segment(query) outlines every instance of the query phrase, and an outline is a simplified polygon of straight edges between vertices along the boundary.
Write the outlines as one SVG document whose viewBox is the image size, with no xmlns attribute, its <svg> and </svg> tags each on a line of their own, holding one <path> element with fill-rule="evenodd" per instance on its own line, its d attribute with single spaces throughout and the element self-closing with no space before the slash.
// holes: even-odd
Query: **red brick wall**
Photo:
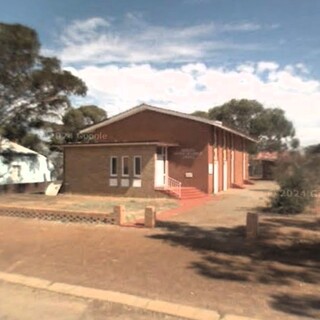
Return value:
<svg viewBox="0 0 320 320">
<path fill-rule="evenodd" d="M 231 186 L 231 133 L 227 133 L 227 155 L 228 171 L 228 188 L 232 187 Z"/>
<path fill-rule="evenodd" d="M 239 185 L 243 185 L 243 142 L 243 138 L 236 136 L 234 140 L 235 142 L 235 184 Z"/>
<path fill-rule="evenodd" d="M 219 191 L 222 191 L 223 189 L 223 131 L 220 129 L 217 130 L 218 140 L 218 153 L 219 171 Z"/>
<path fill-rule="evenodd" d="M 160 141 L 170 143 L 177 143 L 180 147 L 169 148 L 168 152 L 169 166 L 169 176 L 182 182 L 182 186 L 193 186 L 205 192 L 210 189 L 208 179 L 208 152 L 210 152 L 209 143 L 211 140 L 211 126 L 194 121 L 146 110 L 142 112 L 126 118 L 102 128 L 97 129 L 94 133 L 100 133 L 108 135 L 106 141 L 112 142 L 119 141 Z M 193 172 L 193 178 L 185 178 L 186 172 Z M 186 149 L 190 149 L 194 152 L 188 155 Z"/>
<path fill-rule="evenodd" d="M 154 162 L 155 146 L 105 147 L 69 147 L 65 148 L 65 162 L 64 191 L 68 193 L 89 194 L 112 195 L 119 195 L 145 197 L 150 196 L 163 196 L 163 194 L 154 190 L 154 175 L 155 167 Z M 142 183 L 142 187 L 132 187 L 133 175 L 133 156 L 142 156 L 142 174 L 141 179 Z M 121 171 L 121 156 L 129 156 L 129 175 L 130 187 L 120 187 Z M 118 187 L 113 187 L 109 186 L 109 179 L 115 177 L 110 177 L 110 156 L 118 156 L 118 175 L 116 178 L 118 181 Z"/>
<path fill-rule="evenodd" d="M 213 192 L 213 175 L 208 175 L 208 164 L 213 163 L 214 135 L 214 128 L 209 125 L 190 120 L 146 110 L 96 130 L 96 134 L 106 137 L 104 142 L 125 142 L 148 141 L 159 141 L 169 143 L 175 143 L 180 146 L 168 148 L 169 176 L 182 182 L 182 186 L 192 186 L 209 193 Z M 70 192 L 81 193 L 106 194 L 122 194 L 130 196 L 154 196 L 158 194 L 154 189 L 154 173 L 155 169 L 154 158 L 156 147 L 144 147 L 132 146 L 130 147 L 77 147 L 67 148 L 65 154 L 65 172 L 66 190 Z M 125 188 L 117 190 L 113 187 L 107 186 L 109 170 L 107 166 L 107 159 L 111 154 L 120 156 L 124 153 L 129 156 L 138 155 L 139 152 L 143 154 L 144 167 L 143 188 Z M 234 135 L 235 175 L 235 184 L 243 185 L 243 138 Z M 223 129 L 215 128 L 217 132 L 217 143 L 219 167 L 219 191 L 223 191 Z M 231 133 L 226 133 L 226 143 L 228 170 L 228 187 L 231 187 Z M 190 178 L 185 177 L 187 172 L 191 172 L 194 176 Z"/>
</svg>

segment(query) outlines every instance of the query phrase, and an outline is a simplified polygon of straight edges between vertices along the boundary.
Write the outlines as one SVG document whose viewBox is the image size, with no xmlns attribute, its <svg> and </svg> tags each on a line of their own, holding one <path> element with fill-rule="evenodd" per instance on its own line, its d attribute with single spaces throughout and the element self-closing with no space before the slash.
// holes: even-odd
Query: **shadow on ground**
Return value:
<svg viewBox="0 0 320 320">
<path fill-rule="evenodd" d="M 159 223 L 159 233 L 148 236 L 154 239 L 164 241 L 174 246 L 182 246 L 200 253 L 200 261 L 195 261 L 189 266 L 199 274 L 210 279 L 217 279 L 231 281 L 247 282 L 281 286 L 290 286 L 294 281 L 310 284 L 317 286 L 320 282 L 320 239 L 319 235 L 320 225 L 320 219 L 315 217 L 295 220 L 294 218 L 268 216 L 263 218 L 260 228 L 260 238 L 254 242 L 246 240 L 244 226 L 205 228 L 190 225 L 186 223 L 165 221 Z M 271 306 L 277 310 L 298 315 L 309 315 L 317 312 L 319 318 L 319 299 L 310 296 L 300 297 L 292 295 L 275 295 L 272 298 Z M 295 304 L 296 300 L 300 303 Z"/>
<path fill-rule="evenodd" d="M 297 295 L 280 294 L 276 295 L 273 295 L 271 304 L 274 308 L 282 311 L 283 312 L 300 316 L 313 318 L 314 319 L 319 319 L 320 309 L 320 298 L 318 294 L 318 296 L 310 295 Z"/>
</svg>

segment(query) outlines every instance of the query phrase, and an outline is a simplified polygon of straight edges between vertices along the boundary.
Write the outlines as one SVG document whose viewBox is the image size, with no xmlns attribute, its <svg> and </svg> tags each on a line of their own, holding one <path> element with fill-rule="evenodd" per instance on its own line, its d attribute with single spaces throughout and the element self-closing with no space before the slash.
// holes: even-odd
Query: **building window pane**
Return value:
<svg viewBox="0 0 320 320">
<path fill-rule="evenodd" d="M 127 156 L 123 156 L 125 157 L 122 157 L 122 175 L 124 176 L 128 176 L 129 174 L 129 158 Z"/>
<path fill-rule="evenodd" d="M 110 175 L 112 176 L 116 176 L 117 174 L 117 157 L 111 157 Z"/>
<path fill-rule="evenodd" d="M 141 156 L 135 156 L 134 159 L 134 175 L 136 176 L 140 176 L 141 174 Z"/>
</svg>

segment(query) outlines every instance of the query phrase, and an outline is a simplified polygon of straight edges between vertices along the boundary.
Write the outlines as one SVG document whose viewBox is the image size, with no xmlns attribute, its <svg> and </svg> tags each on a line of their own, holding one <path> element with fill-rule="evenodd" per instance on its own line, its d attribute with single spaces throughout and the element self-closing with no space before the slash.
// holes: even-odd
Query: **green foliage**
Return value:
<svg viewBox="0 0 320 320">
<path fill-rule="evenodd" d="M 300 144 L 300 143 L 299 139 L 295 138 L 293 138 L 290 143 L 291 148 L 294 150 L 299 148 Z"/>
<path fill-rule="evenodd" d="M 107 118 L 107 114 L 105 110 L 93 105 L 89 105 L 76 108 L 72 108 L 67 111 L 62 118 L 63 124 L 62 130 L 65 134 L 65 142 L 74 142 L 80 139 L 79 138 L 78 134 L 80 130 L 87 126 L 94 124 L 103 120 Z"/>
<path fill-rule="evenodd" d="M 292 123 L 287 119 L 283 110 L 278 108 L 264 108 L 262 104 L 255 100 L 240 99 L 242 100 L 233 99 L 228 102 L 210 109 L 207 113 L 200 111 L 195 112 L 192 114 L 204 117 L 209 117 L 209 119 L 221 121 L 225 125 L 249 135 L 257 138 L 259 142 L 256 147 L 251 146 L 250 151 L 252 153 L 259 151 L 278 151 L 286 149 L 290 146 L 297 148 L 299 145 L 299 140 L 293 136 L 295 136 L 295 131 Z"/>
<path fill-rule="evenodd" d="M 314 203 L 320 183 L 320 157 L 318 156 L 310 157 L 302 155 L 296 152 L 291 152 L 287 157 L 279 161 L 276 169 L 275 176 L 280 187 L 279 189 L 271 199 L 271 205 L 272 211 L 283 214 L 293 214 L 302 213 L 306 208 Z"/>
<path fill-rule="evenodd" d="M 209 119 L 215 120 L 222 121 L 225 125 L 230 126 L 238 130 L 248 134 L 255 134 L 255 128 L 253 128 L 254 120 L 262 114 L 264 110 L 263 106 L 258 102 L 254 100 L 249 100 L 245 99 L 239 100 L 232 99 L 232 100 L 220 106 L 209 109 Z"/>
<path fill-rule="evenodd" d="M 191 115 L 204 118 L 208 119 L 209 117 L 209 116 L 208 112 L 204 111 L 196 111 L 192 113 L 191 114 Z"/>
<path fill-rule="evenodd" d="M 305 148 L 306 153 L 310 155 L 316 154 L 320 154 L 320 142 L 319 144 L 311 145 Z"/>
<path fill-rule="evenodd" d="M 62 69 L 59 60 L 53 57 L 45 57 L 40 55 L 40 45 L 36 31 L 20 24 L 8 24 L 0 23 L 0 125 L 3 135 L 16 141 L 22 144 L 27 141 L 30 144 L 30 131 L 41 128 L 44 123 L 43 119 L 58 117 L 62 111 L 70 107 L 69 96 L 73 95 L 84 96 L 87 90 L 86 86 L 82 80 L 74 76 L 68 71 Z M 29 137 L 25 139 L 25 135 L 29 135 Z"/>
<path fill-rule="evenodd" d="M 306 206 L 312 202 L 311 191 L 308 183 L 305 178 L 301 168 L 297 168 L 291 175 L 285 178 L 282 182 L 280 186 L 280 190 L 276 194 L 272 200 L 271 203 L 272 208 L 275 212 L 279 213 L 294 214 L 303 212 Z"/>
</svg>

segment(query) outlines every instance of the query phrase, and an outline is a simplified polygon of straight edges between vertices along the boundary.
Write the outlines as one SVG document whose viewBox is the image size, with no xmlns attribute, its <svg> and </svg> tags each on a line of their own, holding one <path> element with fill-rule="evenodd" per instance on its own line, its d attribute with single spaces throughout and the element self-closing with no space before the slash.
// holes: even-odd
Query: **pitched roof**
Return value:
<svg viewBox="0 0 320 320">
<path fill-rule="evenodd" d="M 29 154 L 41 155 L 36 152 L 23 146 L 16 143 L 8 140 L 8 139 L 0 137 L 0 153 L 5 152 L 10 152 L 20 154 L 31 155 Z"/>
<path fill-rule="evenodd" d="M 116 115 L 110 118 L 90 126 L 81 130 L 80 133 L 88 133 L 100 128 L 121 120 L 133 115 L 147 110 L 178 117 L 210 125 L 220 128 L 224 130 L 235 134 L 253 142 L 258 142 L 253 137 L 230 128 L 223 125 L 222 122 L 218 121 L 211 120 L 196 116 L 180 112 L 162 108 L 158 107 L 151 106 L 146 104 L 142 104 L 123 112 Z"/>
<path fill-rule="evenodd" d="M 260 152 L 252 159 L 255 160 L 259 160 L 272 161 L 276 161 L 279 157 L 279 156 L 278 152 Z"/>
</svg>

